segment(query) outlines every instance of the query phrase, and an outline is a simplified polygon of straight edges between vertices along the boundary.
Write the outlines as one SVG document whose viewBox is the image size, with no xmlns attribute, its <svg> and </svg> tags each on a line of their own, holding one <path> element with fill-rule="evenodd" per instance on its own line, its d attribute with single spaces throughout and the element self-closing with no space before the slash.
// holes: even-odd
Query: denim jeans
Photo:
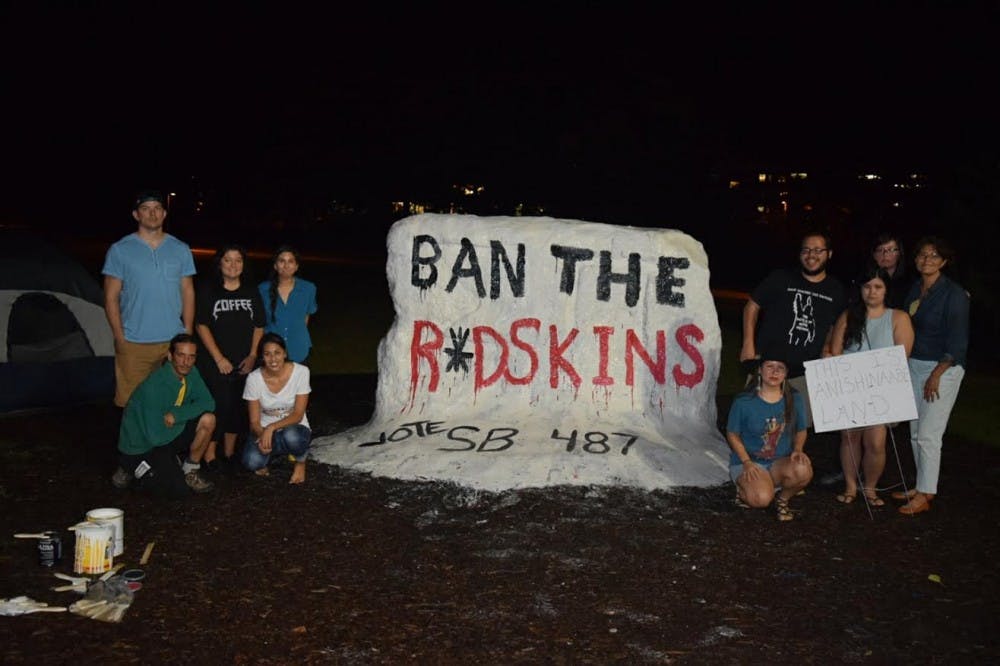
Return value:
<svg viewBox="0 0 1000 666">
<path fill-rule="evenodd" d="M 296 424 L 274 431 L 272 438 L 272 451 L 268 454 L 261 452 L 257 438 L 251 434 L 248 438 L 243 451 L 242 462 L 247 469 L 255 471 L 266 467 L 273 455 L 281 456 L 290 455 L 295 458 L 296 462 L 302 462 L 306 460 L 311 439 L 311 432 L 309 428 L 300 424 Z"/>
<path fill-rule="evenodd" d="M 933 369 L 937 366 L 937 362 L 912 359 L 908 361 L 918 418 L 910 423 L 911 444 L 917 472 L 916 488 L 920 493 L 937 494 L 943 436 L 965 372 L 963 366 L 953 366 L 945 371 L 939 381 L 939 397 L 931 403 L 923 398 L 923 388 Z"/>
</svg>

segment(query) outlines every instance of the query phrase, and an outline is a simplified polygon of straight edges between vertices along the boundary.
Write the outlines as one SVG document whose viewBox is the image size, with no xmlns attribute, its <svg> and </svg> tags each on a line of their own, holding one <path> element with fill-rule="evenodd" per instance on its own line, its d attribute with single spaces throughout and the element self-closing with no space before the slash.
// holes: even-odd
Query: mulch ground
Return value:
<svg viewBox="0 0 1000 666">
<path fill-rule="evenodd" d="M 146 544 L 156 542 L 143 585 L 121 624 L 107 624 L 68 613 L 0 617 L 0 656 L 4 663 L 345 663 L 840 663 L 995 663 L 997 659 L 1000 452 L 983 444 L 946 440 L 940 494 L 931 512 L 915 517 L 899 516 L 892 501 L 870 514 L 863 502 L 844 507 L 833 500 L 836 489 L 814 485 L 793 502 L 797 519 L 780 525 L 771 511 L 744 511 L 732 505 L 732 487 L 659 493 L 600 487 L 555 488 L 488 494 L 444 483 L 401 482 L 314 464 L 304 487 L 288 486 L 289 467 L 276 469 L 268 479 L 245 476 L 221 479 L 214 493 L 167 504 L 109 485 L 118 422 L 110 405 L 0 418 L 0 501 L 0 598 L 24 595 L 55 605 L 70 605 L 73 592 L 53 592 L 55 570 L 71 574 L 73 538 L 66 529 L 95 507 L 114 506 L 125 511 L 126 566 L 135 567 Z M 374 377 L 317 377 L 309 412 L 317 431 L 325 434 L 369 418 Z M 63 529 L 65 558 L 54 570 L 39 566 L 34 541 L 12 539 L 13 532 Z M 807 445 L 818 475 L 835 468 L 835 436 L 819 435 Z M 913 470 L 905 426 L 895 430 L 905 470 Z M 898 483 L 899 475 L 891 461 L 882 485 Z"/>
</svg>

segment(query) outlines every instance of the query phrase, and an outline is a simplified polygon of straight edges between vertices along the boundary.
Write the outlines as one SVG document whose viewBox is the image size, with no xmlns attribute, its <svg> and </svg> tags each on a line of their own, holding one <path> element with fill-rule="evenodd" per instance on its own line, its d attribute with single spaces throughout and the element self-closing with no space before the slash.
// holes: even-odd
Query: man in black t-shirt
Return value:
<svg viewBox="0 0 1000 666">
<path fill-rule="evenodd" d="M 841 282 L 826 271 L 832 252 L 828 237 L 820 233 L 810 233 L 803 237 L 800 250 L 798 270 L 776 269 L 753 290 L 743 312 L 743 342 L 740 354 L 741 363 L 757 358 L 760 349 L 782 349 L 788 362 L 788 382 L 805 397 L 807 427 L 812 425 L 812 417 L 804 375 L 803 361 L 818 359 L 829 352 L 829 336 L 834 322 L 846 306 L 845 291 Z"/>
</svg>

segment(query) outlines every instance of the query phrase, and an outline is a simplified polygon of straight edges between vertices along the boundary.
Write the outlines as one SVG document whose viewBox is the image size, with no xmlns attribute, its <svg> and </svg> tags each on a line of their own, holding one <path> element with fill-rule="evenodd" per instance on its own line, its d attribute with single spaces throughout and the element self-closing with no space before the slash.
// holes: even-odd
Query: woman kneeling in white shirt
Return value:
<svg viewBox="0 0 1000 666">
<path fill-rule="evenodd" d="M 247 376 L 243 398 L 248 401 L 250 432 L 242 457 L 244 467 L 261 475 L 268 475 L 267 466 L 272 456 L 290 455 L 295 461 L 290 484 L 304 483 L 306 475 L 305 466 L 311 439 L 311 432 L 306 414 L 310 391 L 310 372 L 308 367 L 288 360 L 285 341 L 279 334 L 267 333 L 261 338 L 258 354 L 264 364 Z"/>
</svg>

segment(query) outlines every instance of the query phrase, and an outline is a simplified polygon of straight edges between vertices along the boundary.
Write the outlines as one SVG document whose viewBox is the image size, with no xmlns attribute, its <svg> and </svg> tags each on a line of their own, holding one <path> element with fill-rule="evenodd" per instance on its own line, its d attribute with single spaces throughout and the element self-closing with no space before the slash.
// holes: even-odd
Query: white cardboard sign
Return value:
<svg viewBox="0 0 1000 666">
<path fill-rule="evenodd" d="M 815 432 L 823 432 L 865 427 L 873 425 L 913 420 L 917 414 L 904 346 L 898 346 L 848 354 L 805 362 L 805 374 L 813 417 Z"/>
</svg>

